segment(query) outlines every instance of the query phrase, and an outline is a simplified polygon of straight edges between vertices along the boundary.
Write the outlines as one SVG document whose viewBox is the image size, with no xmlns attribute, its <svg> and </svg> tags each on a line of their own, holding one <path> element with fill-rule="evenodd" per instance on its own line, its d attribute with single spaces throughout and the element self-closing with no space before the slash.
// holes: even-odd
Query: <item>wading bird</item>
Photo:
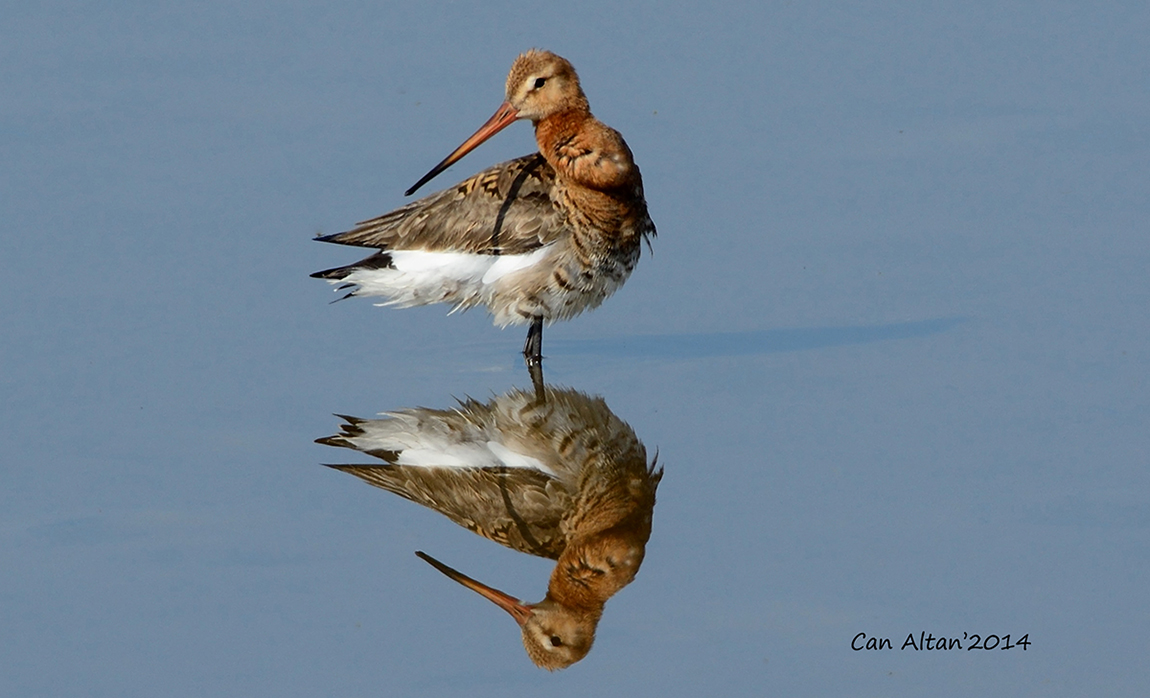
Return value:
<svg viewBox="0 0 1150 698">
<path fill-rule="evenodd" d="M 566 667 L 587 655 L 606 601 L 633 580 L 643 560 L 650 532 L 656 489 L 662 475 L 632 430 L 609 410 L 604 401 L 579 392 L 537 385 L 534 392 L 515 390 L 483 404 L 470 399 L 449 410 L 418 408 L 386 413 L 383 419 L 366 420 L 346 416 L 339 435 L 319 439 L 318 443 L 354 449 L 383 460 L 382 464 L 330 466 L 439 512 L 467 529 L 515 550 L 556 560 L 544 600 L 526 604 L 460 573 L 421 552 L 417 554 L 452 579 L 480 593 L 511 614 L 521 627 L 523 643 L 531 660 L 550 671 Z"/>
<path fill-rule="evenodd" d="M 547 51 L 530 50 L 516 58 L 506 82 L 506 100 L 482 127 L 406 192 L 408 196 L 483 142 L 518 119 L 533 122 L 539 151 L 492 167 L 452 187 L 355 226 L 351 231 L 317 237 L 320 241 L 378 249 L 374 254 L 356 263 L 311 274 L 351 290 L 346 296 L 378 296 L 388 299 L 380 304 L 404 307 L 443 302 L 458 310 L 485 305 L 497 325 L 530 324 L 523 352 L 529 365 L 541 362 L 543 323 L 572 317 L 603 302 L 624 283 L 640 258 L 641 242 L 657 234 L 647 210 L 640 173 L 622 136 L 593 117 L 573 66 L 563 58 Z"/>
</svg>

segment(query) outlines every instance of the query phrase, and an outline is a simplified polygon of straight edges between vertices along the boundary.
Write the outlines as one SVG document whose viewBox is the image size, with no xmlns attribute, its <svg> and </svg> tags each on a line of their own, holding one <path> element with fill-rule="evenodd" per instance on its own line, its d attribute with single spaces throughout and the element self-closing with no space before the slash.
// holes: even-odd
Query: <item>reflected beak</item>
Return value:
<svg viewBox="0 0 1150 698">
<path fill-rule="evenodd" d="M 520 626 L 524 625 L 533 612 L 531 608 L 520 601 L 500 591 L 479 582 L 449 567 L 421 551 L 417 551 L 416 555 L 430 564 L 448 577 L 485 597 L 509 613 Z"/>
<path fill-rule="evenodd" d="M 478 130 L 446 158 L 425 175 L 414 185 L 405 192 L 405 196 L 409 196 L 421 187 L 467 154 L 476 147 L 515 121 L 518 117 L 518 111 L 508 102 L 504 102 L 490 119 Z"/>
</svg>

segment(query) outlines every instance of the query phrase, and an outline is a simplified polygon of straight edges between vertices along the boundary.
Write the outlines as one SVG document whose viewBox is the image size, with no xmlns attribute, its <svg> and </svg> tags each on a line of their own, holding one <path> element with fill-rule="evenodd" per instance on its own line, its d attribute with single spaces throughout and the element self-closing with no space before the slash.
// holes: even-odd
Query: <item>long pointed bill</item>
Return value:
<svg viewBox="0 0 1150 698">
<path fill-rule="evenodd" d="M 513 597 L 479 582 L 449 567 L 421 551 L 417 551 L 416 555 L 430 564 L 445 575 L 466 587 L 475 591 L 505 610 L 522 626 L 532 614 L 532 609 Z"/>
<path fill-rule="evenodd" d="M 429 181 L 445 170 L 483 142 L 511 124 L 518 118 L 518 112 L 509 102 L 504 102 L 490 119 L 478 130 L 446 158 L 425 175 L 414 185 L 405 192 L 405 196 L 409 196 Z"/>
</svg>

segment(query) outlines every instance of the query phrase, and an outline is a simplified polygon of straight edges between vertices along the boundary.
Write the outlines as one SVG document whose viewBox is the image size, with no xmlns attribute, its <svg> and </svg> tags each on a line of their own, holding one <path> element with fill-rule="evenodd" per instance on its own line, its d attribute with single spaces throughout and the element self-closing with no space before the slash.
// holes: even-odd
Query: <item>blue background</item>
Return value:
<svg viewBox="0 0 1150 698">
<path fill-rule="evenodd" d="M 550 695 L 1145 695 L 1150 523 L 1149 281 L 1150 11 L 1145 2 L 781 3 L 229 3 L 10 3 L 0 23 L 0 454 L 0 695 L 20 696 Z M 610 602 L 589 658 L 558 675 L 533 668 L 508 617 L 414 558 L 416 548 L 526 600 L 542 599 L 551 564 L 489 544 L 437 515 L 318 464 L 347 457 L 311 441 L 336 431 L 335 412 L 355 415 L 490 396 L 524 384 L 520 329 L 499 332 L 480 311 L 445 318 L 444 306 L 399 311 L 335 298 L 310 272 L 356 260 L 357 251 L 309 241 L 403 204 L 402 192 L 495 111 L 513 57 L 536 45 L 574 62 L 597 117 L 624 133 L 640 164 L 659 236 L 624 289 L 597 311 L 547 330 L 548 380 L 604 397 L 666 466 L 647 560 L 636 581 Z M 1029 634 L 1029 650 L 928 652 L 897 649 L 920 630 L 939 636 Z M 439 177 L 440 186 L 535 147 L 529 124 L 516 124 Z M 892 638 L 895 650 L 852 652 L 858 633 Z"/>
</svg>

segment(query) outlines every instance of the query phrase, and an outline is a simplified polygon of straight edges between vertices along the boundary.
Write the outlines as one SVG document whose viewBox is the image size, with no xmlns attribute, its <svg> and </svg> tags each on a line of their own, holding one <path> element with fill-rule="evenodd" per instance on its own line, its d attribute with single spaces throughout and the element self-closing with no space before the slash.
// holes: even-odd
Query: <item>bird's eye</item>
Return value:
<svg viewBox="0 0 1150 698">
<path fill-rule="evenodd" d="M 563 646 L 563 641 L 558 635 L 554 635 L 550 637 L 551 646 L 555 647 L 559 647 Z"/>
<path fill-rule="evenodd" d="M 538 77 L 534 82 L 534 89 L 540 89 L 545 85 L 547 78 L 543 77 Z"/>
</svg>

